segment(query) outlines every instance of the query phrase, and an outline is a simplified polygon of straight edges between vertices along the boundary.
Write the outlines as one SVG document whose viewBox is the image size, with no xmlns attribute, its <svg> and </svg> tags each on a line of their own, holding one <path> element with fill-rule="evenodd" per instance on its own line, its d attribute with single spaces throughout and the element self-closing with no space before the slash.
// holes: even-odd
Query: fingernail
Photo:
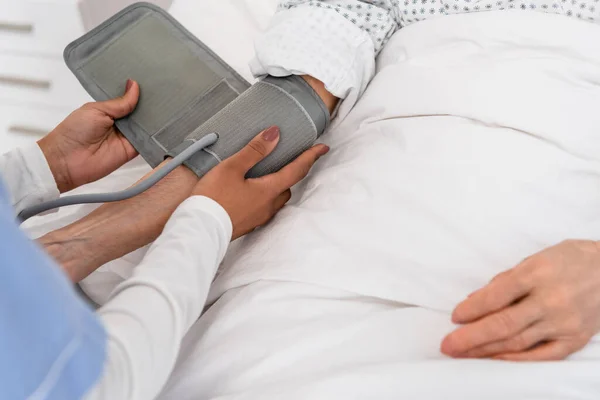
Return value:
<svg viewBox="0 0 600 400">
<path fill-rule="evenodd" d="M 327 154 L 330 150 L 330 148 L 328 146 L 324 145 L 322 146 L 321 146 L 319 150 L 318 155 L 319 158 Z"/>
<path fill-rule="evenodd" d="M 279 136 L 280 134 L 280 129 L 276 126 L 272 126 L 263 132 L 262 137 L 265 141 L 272 141 L 276 140 Z"/>
<path fill-rule="evenodd" d="M 133 85 L 133 81 L 130 79 L 128 79 L 126 83 L 126 91 L 125 91 L 126 93 L 130 90 Z"/>
<path fill-rule="evenodd" d="M 454 350 L 452 345 L 450 341 L 451 340 L 447 335 L 443 340 L 440 347 L 440 351 L 444 354 L 450 356 L 452 356 L 454 352 L 453 350 Z"/>
<path fill-rule="evenodd" d="M 463 322 L 463 318 L 461 314 L 461 310 L 458 310 L 457 312 L 456 308 L 452 313 L 451 317 L 451 321 L 456 324 L 459 324 Z"/>
</svg>

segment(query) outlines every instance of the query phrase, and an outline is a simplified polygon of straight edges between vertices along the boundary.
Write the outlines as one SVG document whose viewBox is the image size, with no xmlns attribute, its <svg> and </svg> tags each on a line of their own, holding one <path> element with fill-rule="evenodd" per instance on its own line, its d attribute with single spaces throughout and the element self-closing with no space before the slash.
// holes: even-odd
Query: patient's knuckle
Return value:
<svg viewBox="0 0 600 400">
<path fill-rule="evenodd" d="M 507 335 L 512 331 L 514 323 L 511 317 L 506 313 L 501 313 L 497 314 L 494 320 L 494 329 L 496 333 L 503 337 Z"/>
<path fill-rule="evenodd" d="M 573 297 L 572 291 L 568 287 L 564 286 L 559 286 L 553 288 L 547 292 L 543 302 L 546 309 L 553 311 L 559 310 L 568 309 L 572 307 Z"/>
<path fill-rule="evenodd" d="M 495 328 L 498 334 L 504 337 L 514 332 L 516 326 L 516 322 L 511 314 L 506 312 L 502 312 L 497 314 L 495 320 Z"/>
<path fill-rule="evenodd" d="M 546 254 L 539 254 L 535 259 L 535 263 L 532 269 L 532 276 L 536 279 L 546 279 L 550 277 L 554 274 L 554 270 L 555 262 L 554 258 Z"/>
<path fill-rule="evenodd" d="M 567 332 L 572 333 L 581 333 L 584 331 L 585 327 L 584 321 L 580 314 L 574 313 L 565 319 L 564 326 Z"/>
<path fill-rule="evenodd" d="M 533 279 L 534 279 L 532 273 L 529 271 L 525 271 L 513 274 L 511 278 L 518 291 L 521 292 L 527 291 L 527 289 L 531 287 Z"/>
<path fill-rule="evenodd" d="M 507 351 L 514 352 L 520 351 L 526 349 L 530 347 L 530 344 L 525 336 L 521 333 L 516 335 L 508 341 L 506 348 Z"/>
</svg>

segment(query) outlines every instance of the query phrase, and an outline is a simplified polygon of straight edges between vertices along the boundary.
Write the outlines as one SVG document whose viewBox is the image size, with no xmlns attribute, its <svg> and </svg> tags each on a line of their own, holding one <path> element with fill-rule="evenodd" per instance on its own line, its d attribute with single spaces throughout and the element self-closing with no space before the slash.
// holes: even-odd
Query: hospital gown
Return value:
<svg viewBox="0 0 600 400">
<path fill-rule="evenodd" d="M 271 75 L 282 76 L 293 74 L 307 74 L 321 80 L 332 94 L 343 99 L 350 98 L 346 108 L 351 107 L 363 92 L 375 73 L 375 58 L 395 32 L 400 29 L 420 21 L 453 14 L 506 10 L 513 11 L 532 11 L 559 14 L 594 23 L 600 22 L 600 0 L 371 0 L 284 0 L 279 2 L 278 10 L 269 29 L 256 42 L 256 57 L 251 63 L 251 70 L 255 76 Z"/>
</svg>

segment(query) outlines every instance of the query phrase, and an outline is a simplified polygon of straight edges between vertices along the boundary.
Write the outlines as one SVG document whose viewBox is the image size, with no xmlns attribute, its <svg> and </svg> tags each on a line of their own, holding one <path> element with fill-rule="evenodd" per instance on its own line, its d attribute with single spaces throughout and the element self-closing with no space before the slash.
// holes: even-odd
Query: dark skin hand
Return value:
<svg viewBox="0 0 600 400">
<path fill-rule="evenodd" d="M 267 223 L 291 198 L 290 188 L 305 177 L 318 159 L 330 150 L 326 145 L 317 145 L 308 150 L 279 172 L 259 178 L 246 179 L 245 174 L 276 147 L 279 139 L 279 129 L 274 127 L 264 132 L 238 153 L 221 163 L 200 180 L 187 167 L 180 167 L 148 191 L 131 199 L 102 206 L 83 219 L 42 237 L 39 241 L 47 251 L 64 269 L 74 282 L 78 282 L 104 264 L 129 253 L 149 243 L 158 237 L 167 221 L 179 204 L 189 196 L 199 195 L 209 197 L 221 205 L 231 218 L 233 227 L 232 240 L 238 238 Z"/>
<path fill-rule="evenodd" d="M 199 194 L 204 194 L 201 186 L 197 187 L 198 177 L 183 165 L 145 193 L 125 201 L 103 205 L 87 216 L 66 227 L 50 233 L 38 239 L 46 250 L 65 270 L 74 282 L 78 282 L 103 265 L 127 254 L 152 242 L 159 236 L 167 221 L 178 205 L 190 195 L 195 188 Z M 339 100 L 326 90 L 323 83 L 308 76 L 303 77 L 320 96 L 331 113 Z M 116 147 L 124 145 L 121 140 L 122 136 L 112 128 L 113 116 L 106 118 L 102 117 L 103 127 L 109 127 L 105 131 L 111 139 L 111 143 Z M 60 180 L 64 183 L 61 191 L 66 191 L 93 178 L 88 174 L 79 179 L 69 178 Z M 139 95 L 139 86 L 134 82 L 123 98 L 128 103 L 136 103 Z M 132 151 L 124 151 L 115 165 L 128 160 L 135 155 Z M 86 113 L 92 112 L 96 115 L 97 106 L 90 104 L 83 107 Z M 55 151 L 45 151 L 47 158 L 52 154 L 59 154 Z M 110 166 L 104 169 L 103 174 L 114 168 Z M 234 234 L 234 238 L 243 232 L 239 229 Z M 48 147 L 57 141 L 46 141 Z M 288 197 L 289 193 L 285 191 L 282 198 Z M 65 168 L 57 167 L 57 171 L 65 171 Z M 104 149 L 101 143 L 97 151 Z M 63 174 L 59 172 L 54 176 Z"/>
</svg>

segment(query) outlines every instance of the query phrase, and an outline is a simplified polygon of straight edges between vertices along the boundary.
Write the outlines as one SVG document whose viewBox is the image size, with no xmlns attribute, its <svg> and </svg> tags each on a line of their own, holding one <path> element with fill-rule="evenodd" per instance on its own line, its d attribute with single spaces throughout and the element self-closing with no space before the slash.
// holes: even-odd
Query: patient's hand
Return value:
<svg viewBox="0 0 600 400">
<path fill-rule="evenodd" d="M 596 333 L 600 332 L 600 246 L 599 242 L 569 240 L 549 248 L 526 259 L 516 267 L 500 274 L 485 287 L 474 293 L 456 308 L 453 314 L 453 321 L 465 325 L 446 337 L 442 345 L 442 352 L 452 357 L 479 358 L 492 358 L 514 361 L 531 361 L 560 360 L 583 348 Z"/>
</svg>

